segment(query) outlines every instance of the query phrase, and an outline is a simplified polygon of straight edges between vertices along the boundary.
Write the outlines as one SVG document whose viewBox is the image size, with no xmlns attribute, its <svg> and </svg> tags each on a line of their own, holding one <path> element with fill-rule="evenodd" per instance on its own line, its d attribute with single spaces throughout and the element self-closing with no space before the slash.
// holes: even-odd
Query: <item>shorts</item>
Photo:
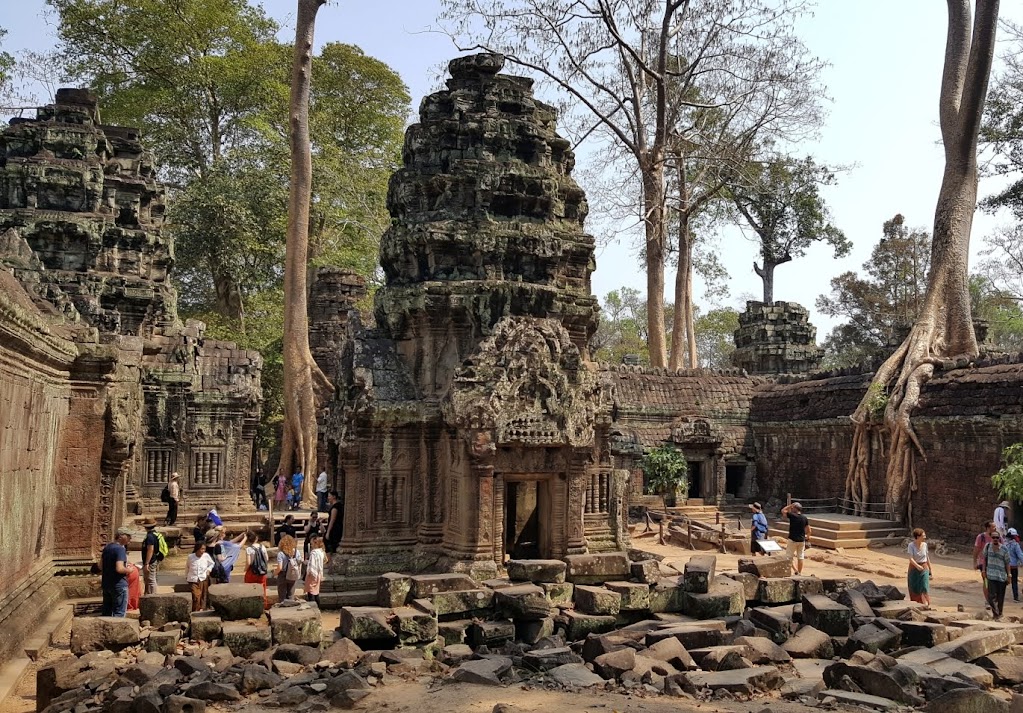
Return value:
<svg viewBox="0 0 1023 713">
<path fill-rule="evenodd" d="M 790 557 L 801 560 L 805 560 L 805 541 L 797 542 L 790 540 L 787 545 L 787 551 Z"/>
</svg>

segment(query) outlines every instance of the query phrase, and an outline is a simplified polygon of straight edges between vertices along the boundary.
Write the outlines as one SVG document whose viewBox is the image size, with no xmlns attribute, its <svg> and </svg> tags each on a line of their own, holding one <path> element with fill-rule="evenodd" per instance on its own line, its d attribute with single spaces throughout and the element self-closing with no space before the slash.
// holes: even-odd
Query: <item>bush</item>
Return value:
<svg viewBox="0 0 1023 713">
<path fill-rule="evenodd" d="M 645 475 L 648 488 L 651 492 L 661 495 L 662 504 L 667 510 L 666 497 L 669 493 L 688 492 L 688 466 L 684 456 L 679 450 L 671 446 L 662 446 L 646 452 L 641 461 L 641 467 Z"/>
</svg>

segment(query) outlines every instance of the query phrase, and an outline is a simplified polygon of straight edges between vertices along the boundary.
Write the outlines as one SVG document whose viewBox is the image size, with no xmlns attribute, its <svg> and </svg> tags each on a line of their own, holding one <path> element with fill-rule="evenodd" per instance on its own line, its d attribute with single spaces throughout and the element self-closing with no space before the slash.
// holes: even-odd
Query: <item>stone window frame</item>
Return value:
<svg viewBox="0 0 1023 713">
<path fill-rule="evenodd" d="M 222 447 L 197 446 L 190 448 L 188 466 L 188 488 L 192 490 L 221 490 L 226 488 L 226 449 Z M 212 456 L 210 460 L 211 467 L 215 463 L 216 472 L 212 479 L 198 482 L 197 477 L 197 459 L 206 455 Z"/>
</svg>

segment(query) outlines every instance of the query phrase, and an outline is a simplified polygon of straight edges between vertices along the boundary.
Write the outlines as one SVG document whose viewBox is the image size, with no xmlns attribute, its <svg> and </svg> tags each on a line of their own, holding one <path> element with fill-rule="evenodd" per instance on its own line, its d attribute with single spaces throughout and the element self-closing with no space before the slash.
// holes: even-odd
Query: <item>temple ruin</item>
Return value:
<svg viewBox="0 0 1023 713">
<path fill-rule="evenodd" d="M 0 436 L 0 500 L 3 504 L 0 532 L 0 654 L 34 618 L 18 608 L 30 600 L 35 610 L 59 595 L 52 575 L 89 566 L 128 512 L 164 513 L 159 496 L 171 472 L 179 471 L 188 505 L 236 507 L 248 502 L 252 448 L 260 411 L 260 354 L 205 337 L 202 322 L 180 323 L 169 274 L 173 266 L 173 245 L 164 230 L 165 189 L 156 177 L 154 157 L 141 146 L 138 130 L 101 124 L 95 96 L 84 90 L 63 89 L 34 119 L 14 119 L 0 135 L 0 334 L 0 409 L 4 416 Z"/>
</svg>

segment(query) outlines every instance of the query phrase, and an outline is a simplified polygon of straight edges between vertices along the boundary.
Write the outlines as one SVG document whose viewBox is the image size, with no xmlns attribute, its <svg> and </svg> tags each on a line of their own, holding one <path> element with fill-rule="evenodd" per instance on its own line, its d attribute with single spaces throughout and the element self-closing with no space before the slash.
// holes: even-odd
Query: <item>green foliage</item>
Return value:
<svg viewBox="0 0 1023 713">
<path fill-rule="evenodd" d="M 644 473 L 644 478 L 648 491 L 660 495 L 665 506 L 666 497 L 671 494 L 682 493 L 684 498 L 688 488 L 688 465 L 683 453 L 673 446 L 660 446 L 646 452 L 641 460 L 640 465 Z"/>
<path fill-rule="evenodd" d="M 1003 499 L 1016 502 L 1023 501 L 1023 443 L 1016 443 L 1005 448 L 1002 453 L 1003 467 L 992 476 L 992 485 Z"/>
<path fill-rule="evenodd" d="M 766 269 L 803 256 L 813 244 L 822 242 L 832 246 L 835 259 L 847 255 L 852 245 L 843 232 L 831 223 L 831 217 L 820 191 L 821 187 L 836 185 L 835 173 L 829 167 L 818 164 L 810 157 L 800 160 L 784 157 L 777 157 L 765 162 L 750 164 L 745 171 L 745 180 L 737 182 L 731 189 L 731 196 L 736 208 L 757 236 L 761 258 Z"/>
<path fill-rule="evenodd" d="M 645 300 L 638 290 L 626 286 L 607 294 L 602 305 L 598 329 L 593 339 L 592 349 L 596 360 L 616 364 L 621 363 L 625 355 L 636 355 L 643 364 L 649 363 L 646 334 L 647 329 L 646 308 Z"/>
<path fill-rule="evenodd" d="M 1023 310 L 1017 297 L 1005 289 L 999 288 L 992 278 L 983 274 L 974 274 L 970 276 L 969 287 L 971 299 L 971 308 L 974 319 L 986 322 L 988 330 L 986 341 L 989 350 L 995 352 L 1023 352 Z"/>
<path fill-rule="evenodd" d="M 739 325 L 739 313 L 735 309 L 726 307 L 711 310 L 704 315 L 699 315 L 694 322 L 697 348 L 698 362 L 700 367 L 723 369 L 732 367 L 732 355 L 735 349 L 734 334 Z"/>
<path fill-rule="evenodd" d="M 885 385 L 877 382 L 872 382 L 868 389 L 869 396 L 867 402 L 867 408 L 872 420 L 877 421 L 882 420 L 889 401 L 889 395 Z"/>
<path fill-rule="evenodd" d="M 992 78 L 985 104 L 984 118 L 979 137 L 980 143 L 987 151 L 990 159 L 985 166 L 990 174 L 1007 176 L 1014 176 L 1016 180 L 1010 183 L 998 193 L 988 197 L 982 203 L 982 207 L 990 211 L 1009 209 L 1017 220 L 1023 220 L 1023 179 L 1019 178 L 1023 170 L 1023 52 L 1023 27 L 1004 19 L 1000 29 L 1010 40 L 1010 47 L 1002 56 L 1002 70 Z"/>
<path fill-rule="evenodd" d="M 15 61 L 12 55 L 4 51 L 0 50 L 0 89 L 9 82 L 15 65 Z M 0 28 L 0 44 L 7 34 L 7 30 Z"/>
<path fill-rule="evenodd" d="M 870 259 L 862 265 L 864 274 L 846 272 L 831 280 L 831 294 L 818 297 L 816 304 L 818 310 L 830 316 L 845 318 L 845 322 L 834 328 L 825 342 L 827 368 L 854 365 L 881 355 L 887 349 L 897 345 L 914 322 L 923 302 L 930 263 L 930 234 L 922 230 L 908 230 L 901 214 L 884 223 L 882 238 L 873 249 Z"/>
</svg>

